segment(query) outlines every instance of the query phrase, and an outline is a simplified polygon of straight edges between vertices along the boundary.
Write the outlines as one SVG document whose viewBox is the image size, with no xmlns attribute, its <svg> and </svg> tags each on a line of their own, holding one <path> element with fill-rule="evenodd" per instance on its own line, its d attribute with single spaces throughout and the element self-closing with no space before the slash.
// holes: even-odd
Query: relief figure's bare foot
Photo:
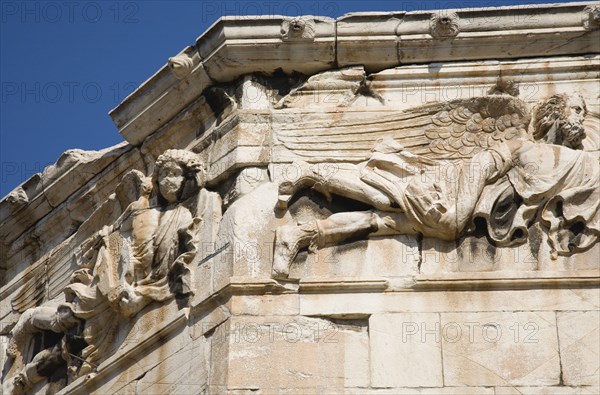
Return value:
<svg viewBox="0 0 600 395">
<path fill-rule="evenodd" d="M 309 245 L 316 234 L 316 230 L 307 230 L 306 226 L 287 225 L 279 227 L 276 231 L 276 243 L 275 247 L 272 274 L 275 279 L 286 279 L 289 274 L 289 269 L 291 264 L 301 249 Z"/>
</svg>

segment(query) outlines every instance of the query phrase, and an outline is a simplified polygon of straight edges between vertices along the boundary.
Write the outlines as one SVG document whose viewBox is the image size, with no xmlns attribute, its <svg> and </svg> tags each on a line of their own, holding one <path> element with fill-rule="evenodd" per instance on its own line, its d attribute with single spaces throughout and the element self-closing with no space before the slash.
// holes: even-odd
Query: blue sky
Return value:
<svg viewBox="0 0 600 395">
<path fill-rule="evenodd" d="M 469 1 L 276 1 L 65 1 L 14 1 L 0 0 L 0 198 L 44 167 L 55 162 L 64 150 L 75 148 L 94 150 L 105 148 L 123 141 L 107 113 L 165 63 L 167 59 L 189 45 L 216 20 L 223 15 L 321 15 L 335 18 L 348 12 L 365 11 L 400 11 L 420 9 L 464 8 L 541 3 L 551 3 L 555 1 Z"/>
</svg>

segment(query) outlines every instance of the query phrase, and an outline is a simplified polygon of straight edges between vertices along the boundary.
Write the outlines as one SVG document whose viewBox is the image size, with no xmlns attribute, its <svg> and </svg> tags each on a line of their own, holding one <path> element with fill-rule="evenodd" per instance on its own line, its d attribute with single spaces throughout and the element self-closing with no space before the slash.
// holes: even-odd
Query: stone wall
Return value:
<svg viewBox="0 0 600 395">
<path fill-rule="evenodd" d="M 347 15 L 337 20 L 319 17 L 222 19 L 169 62 L 110 114 L 127 142 L 98 152 L 70 151 L 0 201 L 0 323 L 0 356 L 4 394 L 177 393 L 521 394 L 594 394 L 600 391 L 599 243 L 600 47 L 597 5 L 573 3 L 494 9 Z"/>
</svg>

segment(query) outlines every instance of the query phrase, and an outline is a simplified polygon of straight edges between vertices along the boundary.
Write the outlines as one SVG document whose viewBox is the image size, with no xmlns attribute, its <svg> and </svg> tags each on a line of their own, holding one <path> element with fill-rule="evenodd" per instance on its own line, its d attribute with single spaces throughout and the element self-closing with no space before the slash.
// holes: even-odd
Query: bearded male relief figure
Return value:
<svg viewBox="0 0 600 395">
<path fill-rule="evenodd" d="M 579 94 L 570 95 L 566 94 L 558 94 L 553 96 L 536 107 L 533 112 L 533 118 L 532 122 L 534 139 L 543 141 L 550 144 L 561 145 L 574 149 L 583 149 L 582 142 L 586 136 L 585 131 L 582 123 L 587 112 L 586 104 L 582 96 Z"/>
<path fill-rule="evenodd" d="M 41 175 L 33 177 L 0 202 L 0 279 L 0 357 L 4 393 L 311 393 L 477 393 L 598 393 L 598 305 L 600 97 L 600 28 L 596 4 L 568 3 L 522 7 L 348 14 L 336 19 L 320 16 L 223 18 L 175 56 L 109 114 L 126 142 L 99 152 L 69 151 Z"/>
<path fill-rule="evenodd" d="M 593 245 L 600 234 L 598 153 L 581 151 L 585 131 L 582 123 L 586 113 L 586 106 L 580 95 L 557 95 L 540 104 L 534 112 L 533 129 L 528 132 L 531 112 L 523 101 L 507 95 L 498 95 L 429 105 L 409 110 L 394 121 L 405 126 L 410 144 L 425 153 L 417 156 L 402 146 L 402 127 L 395 131 L 396 138 L 384 138 L 375 144 L 370 159 L 355 166 L 354 173 L 320 175 L 317 168 L 301 162 L 296 164 L 302 169 L 302 177 L 294 182 L 285 182 L 280 185 L 279 207 L 285 209 L 289 200 L 301 189 L 311 187 L 328 196 L 335 194 L 359 201 L 373 207 L 371 211 L 336 213 L 325 219 L 296 225 L 284 225 L 277 229 L 273 273 L 278 279 L 287 277 L 290 264 L 301 249 L 339 243 L 357 235 L 380 236 L 404 234 L 451 240 L 458 238 L 473 221 L 475 214 L 488 220 L 489 236 L 498 246 L 519 244 L 527 240 L 527 226 L 538 220 L 547 233 L 553 257 L 584 251 Z M 520 197 L 521 204 L 513 209 L 506 229 L 495 229 L 490 219 L 507 213 L 496 212 L 499 205 L 479 200 L 482 195 L 494 202 L 507 194 L 507 188 Z M 450 166 L 455 172 L 435 180 L 426 174 L 439 174 Z M 494 189 L 496 196 L 490 195 L 489 188 Z M 420 132 L 413 124 L 422 124 Z"/>
</svg>

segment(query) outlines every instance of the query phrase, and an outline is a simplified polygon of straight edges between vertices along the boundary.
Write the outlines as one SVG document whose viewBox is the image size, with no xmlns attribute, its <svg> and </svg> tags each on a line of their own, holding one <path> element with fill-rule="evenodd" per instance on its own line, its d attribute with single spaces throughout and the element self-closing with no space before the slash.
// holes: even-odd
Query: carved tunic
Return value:
<svg viewBox="0 0 600 395">
<path fill-rule="evenodd" d="M 193 241 L 193 224 L 191 211 L 180 205 L 162 210 L 155 208 L 142 209 L 131 213 L 131 218 L 127 219 L 118 230 L 105 237 L 105 245 L 99 253 L 98 271 L 100 275 L 99 288 L 107 295 L 110 302 L 130 314 L 136 313 L 139 309 L 135 307 L 135 298 L 143 298 L 158 301 L 164 301 L 176 294 L 186 294 L 191 292 L 189 285 L 189 271 L 187 266 L 195 254 L 196 247 Z M 126 224 L 139 222 L 137 216 L 144 216 L 147 225 L 148 221 L 156 226 L 145 226 L 140 229 L 131 230 Z"/>
<path fill-rule="evenodd" d="M 499 245 L 508 245 L 526 239 L 529 226 L 539 214 L 542 223 L 548 230 L 549 242 L 557 254 L 565 254 L 586 249 L 595 243 L 600 233 L 600 203 L 598 153 L 575 150 L 561 146 L 522 141 L 521 147 L 511 153 L 507 145 L 503 143 L 476 154 L 471 160 L 457 162 L 433 160 L 414 155 L 389 140 L 379 144 L 371 158 L 361 168 L 361 179 L 389 196 L 392 202 L 389 210 L 404 214 L 397 219 L 393 214 L 387 225 L 400 231 L 407 221 L 415 232 L 425 236 L 451 240 L 456 239 L 472 218 L 481 217 L 487 219 L 490 237 Z M 499 207 L 507 196 L 515 209 L 500 213 Z M 496 225 L 491 219 L 504 216 L 506 229 L 495 229 Z M 513 193 L 506 195 L 501 192 L 511 189 Z M 499 179 L 507 173 L 507 178 Z"/>
<path fill-rule="evenodd" d="M 598 152 L 589 152 L 570 149 L 562 146 L 528 143 L 521 147 L 518 154 L 520 162 L 509 171 L 508 176 L 518 195 L 524 200 L 516 215 L 515 225 L 532 219 L 531 213 L 536 212 L 531 207 L 541 209 L 541 223 L 547 227 L 549 241 L 559 255 L 587 249 L 596 242 L 600 233 L 600 215 L 599 211 L 600 201 L 600 173 Z"/>
<path fill-rule="evenodd" d="M 478 153 L 470 161 L 451 161 L 433 160 L 412 154 L 393 141 L 388 140 L 376 145 L 374 153 L 361 169 L 361 179 L 389 196 L 392 202 L 390 209 L 406 216 L 387 223 L 392 229 L 410 223 L 413 232 L 449 240 L 455 239 L 471 217 L 478 198 L 486 184 L 495 181 L 507 171 L 511 163 L 510 152 L 504 144 Z"/>
</svg>

